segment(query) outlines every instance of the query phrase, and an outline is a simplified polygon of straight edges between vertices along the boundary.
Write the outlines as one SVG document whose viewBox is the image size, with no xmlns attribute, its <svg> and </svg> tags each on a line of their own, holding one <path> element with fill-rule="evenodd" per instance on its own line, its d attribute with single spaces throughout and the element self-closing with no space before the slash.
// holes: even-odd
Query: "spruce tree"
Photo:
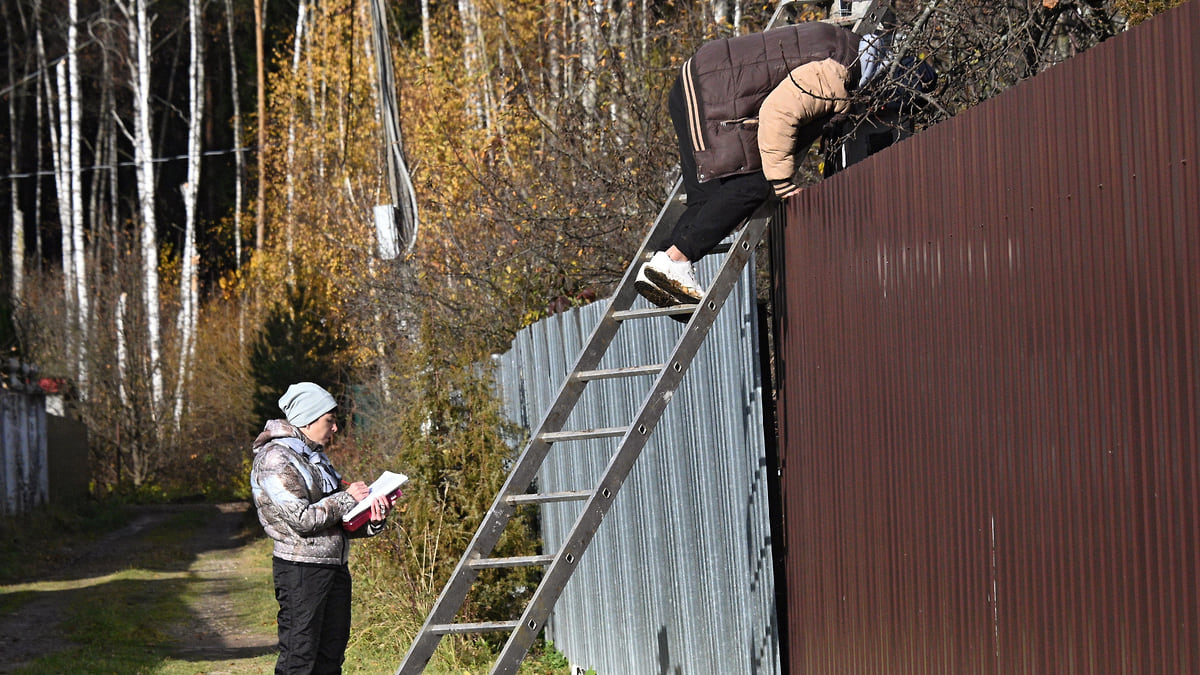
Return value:
<svg viewBox="0 0 1200 675">
<path fill-rule="evenodd" d="M 344 388 L 342 380 L 344 355 L 347 346 L 326 300 L 304 283 L 289 288 L 283 301 L 275 303 L 251 345 L 250 371 L 255 386 L 254 409 L 259 424 L 266 420 L 281 417 L 278 401 L 289 385 L 297 382 L 310 381 L 326 387 L 340 402 Z"/>
</svg>

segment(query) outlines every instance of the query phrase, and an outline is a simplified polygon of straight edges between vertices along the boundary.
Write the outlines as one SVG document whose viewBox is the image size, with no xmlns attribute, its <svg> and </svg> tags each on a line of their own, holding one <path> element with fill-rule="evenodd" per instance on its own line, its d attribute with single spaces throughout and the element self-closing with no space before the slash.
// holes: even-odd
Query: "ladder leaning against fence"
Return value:
<svg viewBox="0 0 1200 675">
<path fill-rule="evenodd" d="M 514 673 L 544 626 L 556 602 L 671 399 L 777 209 L 774 203 L 763 204 L 748 220 L 731 243 L 715 250 L 724 257 L 701 302 L 666 308 L 633 309 L 638 296 L 634 284 L 639 269 L 667 239 L 684 207 L 682 183 L 678 182 L 623 277 L 604 314 L 586 342 L 576 362 L 542 420 L 518 458 L 504 484 L 398 668 L 397 675 L 413 675 L 424 670 L 443 635 L 494 632 L 510 633 L 491 671 L 493 675 Z M 518 620 L 486 623 L 454 622 L 480 570 L 545 565 L 545 573 Z M 559 550 L 550 554 L 500 558 L 489 558 L 518 505 L 586 502 Z M 528 492 L 553 445 L 598 438 L 621 438 L 597 484 L 592 489 L 538 494 Z M 620 426 L 573 430 L 562 429 L 589 382 L 650 375 L 655 380 L 632 420 Z M 612 369 L 597 369 L 623 322 L 658 319 L 665 316 L 688 323 L 662 362 Z M 875 0 L 854 28 L 861 34 L 873 30 L 888 2 Z M 769 25 L 785 15 L 784 7 L 811 3 L 782 4 Z"/>
</svg>

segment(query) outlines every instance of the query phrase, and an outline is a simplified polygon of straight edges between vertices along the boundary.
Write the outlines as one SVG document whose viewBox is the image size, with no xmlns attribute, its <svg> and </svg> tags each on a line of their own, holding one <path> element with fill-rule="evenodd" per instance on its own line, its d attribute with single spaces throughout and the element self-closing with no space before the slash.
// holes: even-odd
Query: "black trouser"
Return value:
<svg viewBox="0 0 1200 675">
<path fill-rule="evenodd" d="M 347 567 L 296 563 L 273 557 L 273 573 L 276 598 L 279 604 L 278 622 L 279 654 L 275 670 L 276 674 L 294 674 L 317 675 L 341 673 L 345 649 L 349 639 L 351 618 L 351 578 Z"/>
<path fill-rule="evenodd" d="M 693 262 L 704 256 L 731 233 L 774 193 L 761 171 L 715 179 L 704 183 L 698 181 L 694 156 L 687 122 L 681 81 L 677 78 L 668 98 L 668 107 L 677 138 L 683 180 L 687 198 L 687 206 L 673 229 L 671 242 Z"/>
</svg>

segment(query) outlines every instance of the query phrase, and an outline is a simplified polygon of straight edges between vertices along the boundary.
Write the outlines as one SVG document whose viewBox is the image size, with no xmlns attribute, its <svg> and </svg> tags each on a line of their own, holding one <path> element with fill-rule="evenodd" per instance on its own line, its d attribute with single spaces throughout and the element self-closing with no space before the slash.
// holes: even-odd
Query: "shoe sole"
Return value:
<svg viewBox="0 0 1200 675">
<path fill-rule="evenodd" d="M 635 282 L 635 288 L 637 292 L 657 307 L 666 308 L 677 306 L 682 304 L 675 296 L 664 290 L 648 280 L 642 280 L 640 279 Z"/>
<path fill-rule="evenodd" d="M 637 280 L 635 283 L 635 290 L 653 304 L 661 308 L 667 308 L 680 306 L 685 303 L 680 302 L 674 296 L 646 280 Z M 681 323 L 688 323 L 692 314 L 675 314 L 669 316 L 674 320 Z"/>
<path fill-rule="evenodd" d="M 665 292 L 671 295 L 675 300 L 677 304 L 699 304 L 702 299 L 702 295 L 694 295 L 688 291 L 680 284 L 666 277 L 650 267 L 644 267 L 642 271 L 647 279 L 657 286 L 660 292 Z"/>
</svg>

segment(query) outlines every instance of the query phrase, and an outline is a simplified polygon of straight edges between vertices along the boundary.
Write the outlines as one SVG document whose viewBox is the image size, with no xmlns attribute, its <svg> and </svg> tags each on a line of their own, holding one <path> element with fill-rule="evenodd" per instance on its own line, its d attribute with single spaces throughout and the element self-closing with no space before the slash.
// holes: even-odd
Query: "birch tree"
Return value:
<svg viewBox="0 0 1200 675">
<path fill-rule="evenodd" d="M 73 375 L 80 393 L 85 399 L 88 392 L 87 346 L 90 318 L 84 237 L 81 142 L 82 129 L 81 112 L 82 101 L 78 59 L 78 0 L 69 0 L 65 49 L 65 56 L 55 64 L 53 82 L 46 83 L 48 107 L 51 111 L 50 140 L 61 229 L 61 264 L 63 276 L 63 295 L 67 321 L 66 359 L 73 369 Z"/>
<path fill-rule="evenodd" d="M 78 338 L 75 328 L 78 324 L 78 307 L 74 278 L 73 231 L 75 224 L 71 201 L 71 178 L 69 153 L 70 139 L 70 101 L 67 91 L 67 62 L 60 59 L 54 67 L 54 76 L 46 80 L 48 116 L 50 123 L 48 130 L 51 156 L 55 180 L 60 230 L 61 266 L 63 289 L 64 313 L 66 320 L 65 358 L 68 363 L 72 363 Z"/>
<path fill-rule="evenodd" d="M 462 63 L 466 81 L 476 88 L 478 95 L 467 97 L 467 105 L 480 128 L 488 129 L 492 127 L 491 111 L 492 107 L 490 84 L 486 75 L 486 44 L 482 27 L 479 7 L 476 0 L 458 0 L 457 4 L 462 32 Z"/>
<path fill-rule="evenodd" d="M 81 112 L 82 100 L 78 53 L 79 46 L 78 33 L 78 0 L 68 0 L 69 23 L 68 31 L 67 59 L 69 111 L 69 122 L 70 140 L 68 145 L 70 178 L 69 182 L 71 217 L 74 294 L 78 305 L 75 332 L 76 384 L 81 396 L 86 397 L 89 391 L 88 355 L 90 315 L 89 287 L 85 252 L 83 195 L 82 186 L 82 117 Z"/>
<path fill-rule="evenodd" d="M 432 47 L 432 41 L 430 19 L 430 4 L 429 0 L 420 0 L 421 27 L 423 54 L 426 60 L 430 60 L 433 54 Z"/>
<path fill-rule="evenodd" d="M 265 0 L 254 0 L 256 31 L 256 81 L 257 103 L 257 150 L 258 168 L 255 247 L 257 251 L 263 249 L 265 238 L 265 212 L 267 145 L 267 121 L 264 28 L 264 8 Z"/>
<path fill-rule="evenodd" d="M 235 43 L 234 13 L 232 0 L 224 0 L 230 66 L 231 100 L 233 111 L 232 119 L 235 156 L 235 188 L 233 237 L 235 250 L 235 269 L 240 273 L 242 265 L 242 230 L 241 219 L 243 203 L 243 191 L 246 174 L 240 102 L 238 70 Z M 243 338 L 239 330 L 239 339 Z"/>
<path fill-rule="evenodd" d="M 187 179 L 181 188 L 185 209 L 185 230 L 180 273 L 180 308 L 177 324 L 179 339 L 178 370 L 176 379 L 174 420 L 178 430 L 184 409 L 185 391 L 194 357 L 198 299 L 198 263 L 195 238 L 197 192 L 201 177 L 201 134 L 203 118 L 203 101 L 204 59 L 202 13 L 199 0 L 189 0 L 189 106 L 187 162 Z"/>
<path fill-rule="evenodd" d="M 32 13 L 35 36 L 34 35 L 37 70 L 37 84 L 34 89 L 35 128 L 40 139 L 42 130 L 46 127 L 43 96 L 47 88 L 43 87 L 48 68 L 45 51 L 43 30 L 41 20 L 41 0 L 34 0 Z M 34 211 L 32 223 L 41 223 L 42 209 L 42 182 L 40 178 L 44 168 L 44 152 L 42 142 L 34 143 L 36 158 L 36 173 L 39 178 L 34 180 Z M 35 255 L 39 268 L 44 254 L 42 228 L 35 226 Z"/>
<path fill-rule="evenodd" d="M 287 142 L 285 153 L 286 163 L 285 180 L 287 213 L 292 213 L 295 203 L 295 173 L 294 169 L 296 148 L 296 114 L 288 115 Z M 291 67 L 293 79 L 299 71 L 305 43 L 304 38 L 306 26 L 307 4 L 304 0 L 300 0 L 297 10 L 297 17 L 294 35 Z M 294 220 L 288 217 L 285 222 L 285 236 L 286 258 L 289 285 L 295 282 L 294 256 Z M 310 107 L 311 110 L 313 94 L 311 80 L 307 88 Z"/>
<path fill-rule="evenodd" d="M 127 16 L 130 48 L 134 52 L 129 62 L 133 105 L 134 129 L 130 139 L 133 145 L 141 232 L 140 243 L 142 270 L 142 292 L 145 311 L 147 360 L 150 377 L 150 397 L 152 421 L 157 422 L 162 409 L 164 394 L 159 298 L 157 221 L 155 212 L 156 192 L 152 147 L 151 102 L 151 45 L 149 0 L 133 0 L 133 4 L 122 7 Z"/>
<path fill-rule="evenodd" d="M 577 47 L 584 79 L 577 94 L 583 111 L 587 118 L 594 118 L 598 99 L 597 69 L 601 60 L 600 51 L 605 43 L 601 38 L 601 27 L 605 3 L 601 0 L 582 0 L 579 7 L 581 30 Z"/>
<path fill-rule="evenodd" d="M 11 14 L 9 5 L 6 1 L 2 6 L 5 29 L 8 72 L 10 88 L 7 94 L 9 113 L 10 154 L 9 159 L 9 180 L 11 197 L 10 214 L 12 223 L 11 236 L 11 270 L 12 280 L 10 292 L 13 307 L 18 306 L 23 296 L 24 274 L 25 219 L 20 202 L 19 178 L 22 147 L 21 123 L 24 117 L 18 94 L 18 63 L 15 47 L 17 26 L 23 28 L 22 33 L 27 33 L 27 24 L 22 13 L 19 24 Z"/>
<path fill-rule="evenodd" d="M 113 50 L 101 48 L 100 106 L 97 118 L 96 141 L 94 145 L 92 196 L 93 207 L 89 209 L 93 222 L 91 230 L 95 235 L 104 230 L 108 237 L 107 251 L 114 252 L 121 250 L 123 227 L 121 209 L 123 198 L 117 167 L 120 157 L 116 92 L 117 81 Z M 118 31 L 113 16 L 115 9 L 111 3 L 104 3 L 101 8 L 101 21 L 93 30 L 103 44 L 112 44 Z M 106 273 L 115 278 L 124 278 L 122 271 L 125 261 L 123 256 L 114 254 L 108 256 Z M 93 255 L 98 255 L 97 250 L 104 247 L 93 244 Z M 98 261 L 93 267 L 99 268 Z"/>
</svg>

